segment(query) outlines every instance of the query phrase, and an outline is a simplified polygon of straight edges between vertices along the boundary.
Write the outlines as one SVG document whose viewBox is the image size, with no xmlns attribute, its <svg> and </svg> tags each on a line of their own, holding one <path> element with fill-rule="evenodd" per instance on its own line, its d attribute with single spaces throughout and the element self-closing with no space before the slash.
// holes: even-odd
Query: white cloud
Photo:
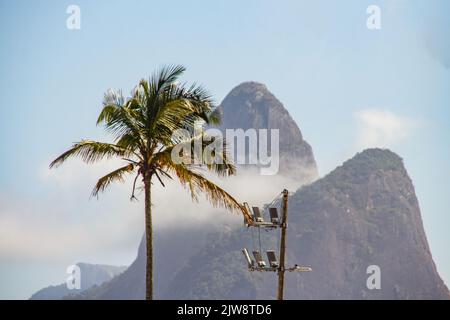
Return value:
<svg viewBox="0 0 450 320">
<path fill-rule="evenodd" d="M 100 163 L 93 166 L 84 165 L 81 161 L 74 160 L 58 169 L 50 171 L 45 163 L 37 169 L 39 179 L 32 184 L 33 192 L 29 194 L 0 194 L 0 249 L 0 258 L 18 260 L 65 261 L 69 259 L 74 262 L 89 261 L 108 263 L 125 263 L 133 260 L 142 233 L 143 207 L 141 203 L 129 203 L 130 182 L 112 187 L 107 193 L 100 195 L 100 199 L 90 198 L 90 193 L 97 179 L 112 170 L 118 162 Z"/>
<path fill-rule="evenodd" d="M 375 147 L 381 147 L 390 148 L 395 146 L 411 137 L 417 127 L 417 121 L 407 117 L 397 115 L 388 110 L 372 109 L 358 110 L 354 115 L 358 126 L 358 133 L 356 142 L 356 146 L 359 150 L 364 148 Z"/>
<path fill-rule="evenodd" d="M 90 192 L 97 179 L 121 164 L 115 161 L 104 162 L 93 165 L 87 165 L 75 159 L 57 169 L 49 170 L 46 164 L 37 169 L 41 184 L 32 186 L 36 194 L 31 197 L 20 197 L 0 193 L 0 202 L 3 206 L 0 210 L 0 258 L 12 260 L 55 261 L 83 261 L 101 263 L 127 264 L 134 258 L 143 230 L 144 207 L 143 194 L 137 194 L 139 202 L 129 202 L 133 176 L 123 184 L 114 185 L 97 199 L 89 199 Z M 177 182 L 167 181 L 165 189 L 156 181 L 152 192 L 153 202 L 154 227 L 158 230 L 179 225 L 185 227 L 191 224 L 237 225 L 242 224 L 242 217 L 228 212 L 222 209 L 215 209 L 202 198 L 199 203 L 193 203 L 187 190 L 183 189 Z M 284 188 L 296 189 L 300 183 L 278 176 L 262 176 L 256 173 L 245 172 L 241 171 L 239 176 L 226 179 L 214 178 L 216 182 L 242 202 L 246 201 L 255 205 L 262 205 L 270 201 Z"/>
</svg>

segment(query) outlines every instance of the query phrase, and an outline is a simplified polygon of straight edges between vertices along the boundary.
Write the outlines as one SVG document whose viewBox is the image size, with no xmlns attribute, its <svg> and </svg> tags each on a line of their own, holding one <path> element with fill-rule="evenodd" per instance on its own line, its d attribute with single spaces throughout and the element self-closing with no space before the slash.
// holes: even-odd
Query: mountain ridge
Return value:
<svg viewBox="0 0 450 320">
<path fill-rule="evenodd" d="M 420 209 L 413 185 L 401 158 L 390 150 L 374 148 L 360 152 L 318 180 L 317 168 L 311 146 L 304 140 L 300 130 L 287 111 L 265 85 L 254 82 L 245 82 L 232 89 L 224 99 L 218 110 L 223 113 L 222 130 L 229 128 L 280 129 L 280 140 L 288 142 L 280 151 L 280 173 L 276 176 L 291 176 L 303 185 L 289 196 L 288 264 L 311 265 L 313 272 L 303 274 L 287 274 L 286 299 L 450 299 L 449 291 L 437 272 L 424 231 Z M 274 274 L 249 273 L 241 253 L 242 246 L 253 247 L 257 241 L 247 228 L 230 228 L 225 231 L 216 229 L 208 235 L 203 226 L 192 228 L 167 230 L 155 234 L 155 298 L 172 299 L 275 299 L 276 278 Z M 74 298 L 81 299 L 143 299 L 145 295 L 145 243 L 141 241 L 136 259 L 126 271 L 101 285 L 87 290 Z M 380 266 L 381 273 L 381 290 L 369 290 L 366 285 L 367 268 L 372 265 Z M 263 233 L 263 249 L 279 249 L 275 234 Z"/>
<path fill-rule="evenodd" d="M 252 129 L 267 129 L 269 132 L 274 129 L 279 130 L 279 174 L 307 183 L 314 181 L 318 176 L 318 170 L 311 146 L 304 140 L 302 132 L 285 107 L 267 88 L 264 84 L 252 81 L 248 81 L 240 84 L 232 89 L 223 100 L 218 109 L 222 117 L 222 121 L 220 128 L 223 132 L 227 129 L 241 129 L 245 130 Z M 246 156 L 248 156 L 249 152 L 247 147 Z M 268 144 L 270 149 L 270 138 Z"/>
<path fill-rule="evenodd" d="M 424 232 L 414 188 L 400 157 L 388 150 L 368 149 L 356 155 L 321 179 L 300 189 L 289 197 L 288 264 L 310 265 L 314 271 L 304 274 L 287 274 L 285 293 L 286 299 L 450 299 L 449 291 L 437 272 Z M 246 270 L 245 262 L 240 251 L 242 247 L 251 245 L 255 241 L 247 231 L 241 229 L 219 235 L 217 241 L 209 242 L 202 252 L 192 258 L 175 278 L 165 297 L 180 299 L 275 299 L 276 276 L 269 273 L 251 273 Z M 369 290 L 366 285 L 367 268 L 372 265 L 380 266 L 381 273 L 381 290 Z M 275 237 L 265 235 L 262 250 L 278 248 Z M 180 282 L 184 276 L 187 281 Z"/>
<path fill-rule="evenodd" d="M 115 266 L 100 264 L 81 263 L 83 262 L 75 264 L 80 268 L 80 289 L 68 289 L 66 284 L 52 285 L 42 289 L 33 294 L 30 298 L 30 300 L 57 300 L 62 299 L 68 296 L 74 296 L 79 294 L 94 287 L 102 284 L 112 279 L 127 269 L 125 266 Z"/>
</svg>

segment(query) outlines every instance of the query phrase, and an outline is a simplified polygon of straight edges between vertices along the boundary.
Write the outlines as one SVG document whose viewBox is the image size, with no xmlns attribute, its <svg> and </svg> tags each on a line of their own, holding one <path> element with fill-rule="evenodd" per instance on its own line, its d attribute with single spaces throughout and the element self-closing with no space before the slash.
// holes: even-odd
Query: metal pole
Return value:
<svg viewBox="0 0 450 320">
<path fill-rule="evenodd" d="M 281 230 L 280 253 L 280 264 L 278 272 L 278 300 L 283 300 L 284 292 L 284 282 L 285 264 L 286 242 L 287 225 L 288 215 L 288 190 L 284 189 L 283 192 L 283 198 L 282 219 Z"/>
</svg>

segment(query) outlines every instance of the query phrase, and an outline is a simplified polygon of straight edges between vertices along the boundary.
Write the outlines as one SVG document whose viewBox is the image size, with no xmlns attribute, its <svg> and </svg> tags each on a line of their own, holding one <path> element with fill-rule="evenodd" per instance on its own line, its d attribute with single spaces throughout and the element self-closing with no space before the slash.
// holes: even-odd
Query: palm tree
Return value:
<svg viewBox="0 0 450 320">
<path fill-rule="evenodd" d="M 188 86 L 178 83 L 177 79 L 186 69 L 181 66 L 162 67 L 148 80 L 141 80 L 128 98 L 124 98 L 120 91 L 109 90 L 104 96 L 103 107 L 96 124 L 103 124 L 106 130 L 113 135 L 114 143 L 109 143 L 85 140 L 75 143 L 70 149 L 59 156 L 50 164 L 50 168 L 56 167 L 71 157 L 79 157 L 87 163 L 93 163 L 104 159 L 119 158 L 125 162 L 123 166 L 100 178 L 92 191 L 92 195 L 96 196 L 114 182 L 123 182 L 126 175 L 135 174 L 131 196 L 131 200 L 135 199 L 136 183 L 141 176 L 145 198 L 145 224 L 147 257 L 146 274 L 146 300 L 153 299 L 153 252 L 151 187 L 155 178 L 164 186 L 163 180 L 177 177 L 181 184 L 189 190 L 193 200 L 197 200 L 200 192 L 204 193 L 213 206 L 221 206 L 233 211 L 241 212 L 247 221 L 252 220 L 245 208 L 228 193 L 203 175 L 202 168 L 222 176 L 235 175 L 236 169 L 227 156 L 225 140 L 219 140 L 224 147 L 222 151 L 212 155 L 217 160 L 205 164 L 191 161 L 197 154 L 183 150 L 176 155 L 181 157 L 182 161 L 174 161 L 172 154 L 181 143 L 190 147 L 201 141 L 202 151 L 212 139 L 203 131 L 194 130 L 194 125 L 200 121 L 207 124 L 218 124 L 219 118 L 209 94 L 201 87 L 196 85 Z M 175 135 L 180 130 L 186 130 L 191 133 L 198 132 L 188 137 Z"/>
</svg>

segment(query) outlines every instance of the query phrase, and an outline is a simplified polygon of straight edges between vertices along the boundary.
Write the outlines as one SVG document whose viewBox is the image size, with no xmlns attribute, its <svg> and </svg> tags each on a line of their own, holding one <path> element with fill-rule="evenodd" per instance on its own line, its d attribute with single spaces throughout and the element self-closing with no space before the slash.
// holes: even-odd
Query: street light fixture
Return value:
<svg viewBox="0 0 450 320">
<path fill-rule="evenodd" d="M 281 228 L 280 251 L 280 262 L 277 261 L 277 256 L 274 250 L 269 250 L 266 252 L 269 263 L 266 267 L 266 263 L 263 259 L 260 251 L 256 250 L 252 252 L 255 259 L 255 262 L 251 258 L 246 248 L 242 250 L 248 265 L 249 271 L 268 271 L 277 272 L 278 276 L 278 299 L 283 301 L 284 295 L 284 275 L 286 271 L 291 272 L 308 272 L 312 271 L 312 268 L 303 266 L 294 265 L 294 267 L 287 268 L 285 267 L 286 257 L 287 222 L 288 218 L 288 192 L 285 188 L 282 193 L 283 197 L 282 208 L 282 215 L 280 219 L 277 208 L 273 207 L 269 207 L 270 222 L 264 220 L 261 210 L 257 207 L 253 207 L 251 212 L 248 203 L 244 203 L 245 208 L 250 215 L 253 211 L 253 221 L 249 222 L 245 221 L 245 226 L 250 227 L 267 228 Z"/>
</svg>

